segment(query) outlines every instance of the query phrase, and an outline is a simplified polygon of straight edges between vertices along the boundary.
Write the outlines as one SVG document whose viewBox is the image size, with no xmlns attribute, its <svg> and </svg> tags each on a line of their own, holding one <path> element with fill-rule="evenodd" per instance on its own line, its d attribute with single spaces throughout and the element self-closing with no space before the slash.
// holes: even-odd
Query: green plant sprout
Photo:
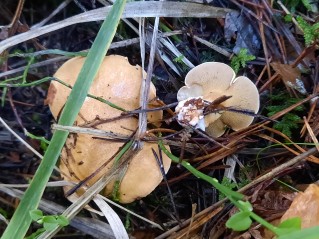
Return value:
<svg viewBox="0 0 319 239">
<path fill-rule="evenodd" d="M 221 185 L 222 185 L 232 190 L 236 189 L 238 186 L 235 182 L 231 181 L 232 180 L 226 177 L 223 177 L 222 182 L 221 180 Z M 222 194 L 219 194 L 219 200 L 223 200 L 222 199 L 226 198 L 226 195 Z"/>
<path fill-rule="evenodd" d="M 33 134 L 29 133 L 31 132 L 26 132 L 25 134 L 26 136 L 31 138 L 32 139 L 38 140 L 40 141 L 40 145 L 41 149 L 45 152 L 47 148 L 50 143 L 50 141 L 49 141 L 42 136 L 37 136 Z"/>
<path fill-rule="evenodd" d="M 242 171 L 241 169 L 240 174 L 240 182 L 236 183 L 231 181 L 229 178 L 225 177 L 224 176 L 221 182 L 222 185 L 227 187 L 231 189 L 232 190 L 237 189 L 235 188 L 240 188 L 246 185 L 250 182 L 246 177 Z M 225 198 L 226 196 L 222 194 L 219 194 L 219 200 L 221 200 Z M 247 169 L 242 169 L 245 170 Z"/>
<path fill-rule="evenodd" d="M 46 231 L 50 231 L 54 230 L 56 226 L 59 226 L 64 227 L 68 225 L 69 225 L 69 221 L 65 216 L 61 215 L 50 215 L 44 216 L 42 211 L 37 209 L 35 210 L 30 211 L 30 215 L 31 219 L 39 224 L 43 225 L 43 228 L 39 228 L 36 232 L 33 233 L 25 239 L 34 239 L 38 237 L 41 234 Z"/>
<path fill-rule="evenodd" d="M 2 86 L 5 90 L 8 87 L 12 87 L 10 88 L 17 87 L 28 87 L 38 85 L 49 81 L 54 80 L 67 87 L 71 89 L 72 89 L 72 87 L 64 82 L 54 77 L 44 77 L 42 79 L 27 83 L 7 83 L 9 82 L 19 80 L 16 78 L 11 78 L 4 81 L 0 83 L 0 89 Z M 100 97 L 95 96 L 91 94 L 87 94 L 87 98 L 88 97 L 95 99 L 112 107 L 121 111 L 125 112 L 126 110 L 123 108 L 114 104 L 111 102 Z M 20 79 L 21 77 L 19 76 L 18 78 Z"/>
<path fill-rule="evenodd" d="M 35 57 L 45 55 L 59 55 L 68 57 L 72 57 L 83 56 L 83 57 L 87 56 L 88 52 L 89 51 L 74 52 L 70 52 L 57 49 L 49 49 L 45 50 L 42 50 L 34 52 L 26 52 L 28 53 L 22 52 L 15 52 L 11 54 L 8 55 L 8 57 L 24 57 L 22 58 L 29 57 Z"/>
<path fill-rule="evenodd" d="M 184 56 L 185 55 L 181 55 L 177 57 L 172 60 L 177 63 L 184 64 L 183 62 Z"/>
<path fill-rule="evenodd" d="M 303 30 L 304 34 L 304 38 L 306 46 L 309 46 L 314 43 L 319 39 L 319 22 L 315 23 L 316 24 L 311 25 L 300 16 L 296 16 L 298 17 L 296 19 L 301 29 Z"/>
<path fill-rule="evenodd" d="M 304 106 L 298 106 L 292 111 L 287 113 L 283 116 L 281 120 L 274 124 L 274 129 L 278 130 L 290 138 L 292 135 L 292 130 L 299 128 L 298 123 L 299 123 L 301 119 L 296 113 L 303 111 L 305 109 Z M 285 109 L 298 102 L 299 100 L 295 98 L 291 98 L 288 94 L 280 94 L 278 95 L 273 95 L 269 98 L 273 101 L 274 101 L 274 105 L 268 106 L 265 108 L 270 112 L 266 115 L 269 117 Z"/>
<path fill-rule="evenodd" d="M 292 18 L 293 19 L 291 14 L 288 14 L 284 16 L 284 21 L 288 23 L 292 22 Z"/>
<path fill-rule="evenodd" d="M 29 58 L 28 63 L 22 75 L 17 77 L 13 78 L 15 80 L 22 79 L 22 84 L 25 84 L 26 82 L 27 75 L 29 71 L 30 67 L 34 61 L 36 59 L 32 56 L 30 57 Z M 7 89 L 8 91 L 7 87 L 4 87 L 3 92 L 2 90 L 1 103 L 1 107 L 4 107 L 6 95 L 7 93 Z"/>
<path fill-rule="evenodd" d="M 161 22 L 159 24 L 160 29 L 164 31 L 162 32 L 172 32 L 172 31 L 168 26 Z M 178 43 L 180 43 L 183 41 L 176 35 L 172 35 L 172 37 L 171 35 L 172 39 Z"/>
<path fill-rule="evenodd" d="M 214 58 L 216 58 L 214 54 L 210 51 L 202 51 L 199 57 L 200 59 L 199 58 L 200 63 L 208 62 L 213 61 L 218 61 Z"/>
<path fill-rule="evenodd" d="M 318 238 L 319 230 L 319 226 L 311 228 L 301 230 L 301 218 L 291 218 L 284 221 L 278 226 L 274 226 L 253 212 L 252 205 L 247 201 L 243 201 L 244 195 L 234 191 L 219 183 L 218 180 L 202 173 L 196 169 L 187 162 L 183 160 L 181 160 L 166 149 L 162 141 L 159 141 L 158 143 L 161 149 L 172 161 L 181 165 L 185 168 L 195 176 L 209 183 L 226 196 L 240 211 L 236 213 L 225 223 L 227 227 L 235 231 L 243 231 L 249 229 L 253 221 L 254 220 L 262 225 L 266 228 L 271 231 L 278 236 L 277 239 L 296 238 L 295 234 L 301 237 L 297 237 L 299 238 L 308 239 Z"/>
<path fill-rule="evenodd" d="M 184 72 L 188 72 L 189 70 L 189 68 L 183 61 L 185 57 L 184 55 L 180 55 L 180 56 L 174 58 L 173 61 L 179 64 L 180 64 L 181 68 L 182 71 Z"/>
<path fill-rule="evenodd" d="M 237 74 L 239 70 L 242 66 L 243 69 L 245 67 L 247 62 L 255 59 L 256 57 L 252 55 L 248 54 L 248 50 L 246 48 L 242 48 L 237 55 L 234 55 L 231 59 L 231 66 L 235 72 Z"/>
</svg>

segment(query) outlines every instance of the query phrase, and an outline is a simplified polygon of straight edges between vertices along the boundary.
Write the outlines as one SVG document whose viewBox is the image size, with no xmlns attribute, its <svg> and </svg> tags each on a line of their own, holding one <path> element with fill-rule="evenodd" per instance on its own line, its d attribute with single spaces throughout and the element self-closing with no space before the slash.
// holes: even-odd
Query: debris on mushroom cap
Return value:
<svg viewBox="0 0 319 239">
<path fill-rule="evenodd" d="M 124 143 L 117 143 L 100 139 L 93 139 L 88 135 L 80 134 L 75 136 L 72 135 L 67 141 L 65 148 L 62 152 L 59 168 L 63 174 L 66 174 L 65 180 L 75 182 L 82 180 L 95 172 L 97 168 L 109 159 Z M 158 148 L 156 144 L 152 143 L 144 143 L 143 149 L 137 153 L 131 161 L 127 170 L 121 182 L 118 193 L 120 202 L 123 203 L 129 203 L 146 196 L 151 193 L 162 180 L 162 176 L 155 158 L 154 157 L 151 149 L 153 148 L 158 155 Z M 112 168 L 113 160 L 100 172 L 95 175 L 87 184 L 91 185 Z M 108 196 L 112 194 L 114 184 L 114 180 L 108 184 L 101 194 Z M 168 171 L 171 161 L 164 153 L 163 156 L 163 165 L 166 173 Z M 64 190 L 67 191 L 72 188 L 68 187 Z"/>
<path fill-rule="evenodd" d="M 98 73 L 90 89 L 89 93 L 107 100 L 127 110 L 133 110 L 139 107 L 140 89 L 142 82 L 142 70 L 140 66 L 132 66 L 125 57 L 114 55 L 105 57 Z M 60 163 L 60 167 L 62 174 L 67 181 L 78 182 L 89 176 L 96 171 L 99 167 L 113 156 L 124 143 L 115 142 L 108 140 L 98 139 L 89 135 L 81 134 L 75 135 L 71 133 L 62 152 Z M 120 202 L 126 203 L 131 202 L 140 197 L 143 197 L 152 192 L 162 179 L 162 175 L 151 150 L 151 148 L 157 149 L 157 144 L 151 143 L 145 143 L 143 149 L 132 159 L 119 188 Z M 104 119 L 113 118 L 121 115 L 122 112 L 94 99 L 87 97 L 76 120 L 76 124 L 79 125 L 96 120 L 97 118 Z M 49 89 L 48 98 L 48 102 L 52 113 L 57 119 L 70 93 L 70 89 L 56 82 L 52 82 Z M 85 58 L 81 57 L 76 57 L 64 63 L 58 70 L 54 76 L 68 84 L 73 85 L 83 65 Z M 136 129 L 138 125 L 138 119 L 131 117 L 105 123 L 102 122 L 94 126 L 99 129 L 127 135 L 131 135 Z M 112 168 L 113 160 L 91 179 L 87 184 L 91 185 Z M 162 119 L 162 111 L 157 111 L 148 114 L 148 119 L 156 121 Z M 169 169 L 171 161 L 167 156 L 163 154 L 163 164 L 166 173 Z M 154 85 L 151 84 L 149 99 L 156 97 L 156 91 Z M 111 182 L 104 192 L 108 194 L 114 182 Z M 136 183 L 134 187 L 128 187 L 132 182 Z"/>
<path fill-rule="evenodd" d="M 202 98 L 200 97 L 193 98 L 191 97 L 187 99 L 179 102 L 175 110 L 175 111 L 178 115 L 177 114 L 178 122 L 182 125 L 190 125 L 200 129 L 205 130 L 204 116 L 203 112 L 204 108 L 204 102 Z"/>
<path fill-rule="evenodd" d="M 244 110 L 248 110 L 257 113 L 259 106 L 259 94 L 255 85 L 246 77 L 242 76 L 235 78 L 235 72 L 227 64 L 216 62 L 207 62 L 193 68 L 186 76 L 185 81 L 185 85 L 178 91 L 177 96 L 178 101 L 183 101 L 190 97 L 203 97 L 203 99 L 211 102 L 224 95 L 232 97 L 220 104 L 225 107 L 234 107 Z M 227 126 L 236 131 L 244 128 L 250 125 L 254 118 L 251 116 L 233 112 L 225 111 L 221 113 L 208 114 L 205 118 L 206 128 L 206 132 L 213 137 L 219 137 L 224 133 Z"/>
</svg>

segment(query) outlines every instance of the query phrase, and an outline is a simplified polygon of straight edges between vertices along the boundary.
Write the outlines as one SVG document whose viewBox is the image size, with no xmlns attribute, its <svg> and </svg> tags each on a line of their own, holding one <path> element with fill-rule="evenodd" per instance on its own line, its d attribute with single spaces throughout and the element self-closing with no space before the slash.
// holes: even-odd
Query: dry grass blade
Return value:
<svg viewBox="0 0 319 239">
<path fill-rule="evenodd" d="M 129 237 L 123 224 L 121 220 L 114 210 L 98 195 L 94 197 L 93 200 L 96 204 L 101 210 L 108 221 L 116 238 L 119 238 L 128 239 Z"/>
<path fill-rule="evenodd" d="M 62 2 L 50 15 L 40 22 L 32 26 L 31 29 L 35 29 L 44 25 L 48 22 L 55 16 L 59 13 L 66 7 L 67 7 L 68 4 L 72 2 L 72 0 L 66 0 Z"/>
<path fill-rule="evenodd" d="M 129 139 L 130 136 L 126 135 L 122 135 L 117 133 L 111 132 L 107 132 L 103 130 L 96 129 L 90 128 L 86 128 L 74 126 L 66 126 L 54 124 L 52 127 L 53 130 L 60 130 L 67 131 L 71 133 L 74 133 L 87 134 L 102 137 L 114 139 L 118 139 L 125 140 Z"/>
<path fill-rule="evenodd" d="M 23 191 L 16 190 L 16 188 L 26 188 L 31 184 L 0 184 L 0 191 L 1 191 L 12 196 L 12 197 L 19 198 L 23 195 Z M 98 196 L 108 203 L 113 205 L 118 208 L 138 218 L 161 230 L 163 230 L 163 228 L 158 224 L 145 218 L 122 206 L 105 197 L 101 195 Z M 55 203 L 54 202 L 50 202 L 44 199 L 41 199 L 40 205 L 40 209 L 44 211 L 54 215 L 57 214 L 62 214 L 65 209 L 60 208 L 58 205 L 50 205 Z M 47 188 L 50 187 L 58 187 L 71 186 L 75 186 L 74 184 L 66 181 L 53 181 L 47 183 Z M 82 232 L 86 232 L 85 230 Z M 72 226 L 72 221 L 71 224 Z"/>
<path fill-rule="evenodd" d="M 258 184 L 268 180 L 272 179 L 278 175 L 279 173 L 288 168 L 296 164 L 300 163 L 306 159 L 307 157 L 312 156 L 317 152 L 317 149 L 315 147 L 310 149 L 309 150 L 304 152 L 284 163 L 275 168 L 274 168 L 269 172 L 259 177 L 250 183 L 238 190 L 238 192 L 244 192 L 249 189 L 257 185 Z"/>
<path fill-rule="evenodd" d="M 197 36 L 193 36 L 194 39 L 199 42 L 207 46 L 217 52 L 227 57 L 231 57 L 231 53 L 230 53 L 222 48 L 218 46 L 217 45 L 212 43 Z"/>
<path fill-rule="evenodd" d="M 231 10 L 223 8 L 217 8 L 209 6 L 191 3 L 175 2 L 131 2 L 127 4 L 122 16 L 122 18 L 154 17 L 190 17 L 203 18 L 207 17 L 214 18 L 223 18 Z M 45 26 L 30 30 L 30 31 L 14 36 L 2 41 L 0 44 L 0 53 L 9 48 L 20 43 L 57 30 L 69 26 L 80 23 L 96 21 L 100 21 L 104 19 L 106 14 L 111 10 L 111 6 L 89 11 L 88 11 L 70 18 Z"/>
<path fill-rule="evenodd" d="M 67 56 L 59 56 L 54 58 L 31 64 L 29 68 L 30 70 L 36 68 L 51 65 L 60 61 L 64 61 L 70 58 Z M 110 49 L 115 49 L 123 47 L 127 47 L 134 44 L 138 44 L 140 41 L 139 37 L 116 42 L 113 42 L 109 48 Z M 27 68 L 24 66 L 3 72 L 0 73 L 0 78 L 8 76 L 24 71 Z M 178 30 L 174 31 L 165 33 L 159 33 L 157 38 L 168 37 L 175 35 L 182 34 L 182 30 Z M 42 51 L 38 52 L 35 52 L 34 55 L 41 54 L 44 52 Z"/>
<path fill-rule="evenodd" d="M 150 91 L 150 86 L 153 70 L 155 55 L 157 44 L 157 37 L 159 22 L 159 18 L 157 17 L 156 16 L 155 21 L 151 45 L 150 56 L 149 61 L 146 78 L 145 79 L 143 75 L 143 82 L 141 85 L 141 90 L 140 105 L 142 110 L 147 109 L 149 93 Z M 141 112 L 143 113 L 139 113 L 139 126 L 136 135 L 139 140 L 144 134 L 147 128 L 147 113 L 145 112 Z"/>
</svg>

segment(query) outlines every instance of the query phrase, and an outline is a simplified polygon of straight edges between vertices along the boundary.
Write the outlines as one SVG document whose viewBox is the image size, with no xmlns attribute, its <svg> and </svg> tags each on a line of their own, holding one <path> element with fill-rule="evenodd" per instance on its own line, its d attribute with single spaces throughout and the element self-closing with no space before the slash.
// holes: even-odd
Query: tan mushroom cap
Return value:
<svg viewBox="0 0 319 239">
<path fill-rule="evenodd" d="M 89 93 L 95 96 L 101 97 L 127 110 L 132 110 L 139 107 L 140 89 L 142 81 L 142 67 L 129 65 L 127 58 L 121 56 L 113 55 L 105 57 L 99 71 L 90 89 Z M 67 175 L 66 180 L 76 182 L 80 181 L 92 174 L 97 168 L 114 155 L 123 144 L 121 143 L 96 139 L 89 135 L 80 134 L 75 136 L 71 134 L 67 141 L 60 162 L 61 173 Z M 157 144 L 146 143 L 144 147 L 132 160 L 120 187 L 121 202 L 126 203 L 131 202 L 138 198 L 148 195 L 163 179 L 156 161 L 150 148 L 157 149 Z M 119 116 L 122 112 L 94 99 L 87 97 L 76 120 L 76 124 L 80 125 L 86 122 L 95 120 L 97 116 L 100 118 L 113 118 Z M 53 81 L 50 86 L 47 101 L 55 118 L 57 119 L 70 93 L 70 89 L 57 82 Z M 54 76 L 68 84 L 73 85 L 83 65 L 85 58 L 81 57 L 77 57 L 69 60 L 60 67 Z M 131 117 L 97 125 L 96 128 L 121 134 L 130 135 L 138 127 L 138 122 L 136 118 Z M 112 164 L 112 162 L 106 167 L 89 182 L 89 186 L 109 170 Z M 155 120 L 162 120 L 162 111 L 157 111 L 148 115 L 148 119 Z M 170 166 L 171 160 L 165 155 L 163 155 L 163 162 L 166 173 Z M 156 94 L 155 86 L 151 84 L 149 99 L 155 98 Z M 140 175 L 135 175 L 133 172 L 142 173 L 144 180 L 139 180 Z M 125 185 L 130 185 L 131 181 L 135 182 L 135 187 L 130 188 Z M 107 188 L 106 192 L 109 192 L 112 185 L 112 182 Z"/>
<path fill-rule="evenodd" d="M 193 68 L 186 76 L 185 81 L 185 86 L 180 89 L 177 95 L 179 101 L 189 97 L 203 96 L 204 100 L 212 101 L 224 95 L 233 97 L 220 104 L 226 107 L 233 107 L 245 110 L 249 110 L 257 113 L 259 106 L 259 94 L 256 87 L 248 78 L 243 76 L 235 78 L 235 72 L 227 64 L 216 62 L 207 62 Z M 236 131 L 248 126 L 253 122 L 254 117 L 242 114 L 226 111 L 226 112 L 207 115 L 205 118 L 205 122 L 207 126 L 206 131 L 208 134 L 214 137 L 219 137 L 225 132 L 226 126 L 228 126 Z"/>
<path fill-rule="evenodd" d="M 142 69 L 139 65 L 134 66 L 129 63 L 127 58 L 119 55 L 111 55 L 105 57 L 98 73 L 89 91 L 89 93 L 95 96 L 100 97 L 113 103 L 127 110 L 133 110 L 139 108 L 139 102 L 142 73 Z M 81 116 L 78 120 L 77 124 L 81 124 L 86 121 L 91 120 L 98 116 L 101 118 L 109 118 L 119 116 L 121 112 L 97 100 L 87 97 L 83 105 L 79 114 Z M 55 81 L 52 81 L 49 88 L 48 97 L 48 103 L 53 116 L 57 119 L 69 95 L 71 90 L 67 87 Z M 55 74 L 54 76 L 60 80 L 73 86 L 85 61 L 85 57 L 76 57 L 69 60 L 62 65 Z M 157 121 L 162 119 L 162 111 L 157 111 L 148 114 L 149 121 Z M 150 100 L 156 97 L 156 90 L 153 84 L 151 82 L 149 97 Z M 116 124 L 113 130 L 118 129 L 122 130 L 121 126 Z M 59 97 L 55 97 L 56 92 L 58 92 Z M 91 107 L 93 103 L 95 107 Z"/>
<path fill-rule="evenodd" d="M 231 82 L 235 77 L 235 72 L 227 65 L 223 63 L 215 62 L 207 62 L 199 65 L 190 70 L 187 74 L 185 78 L 185 85 L 178 91 L 177 96 L 178 101 L 184 100 L 190 97 L 213 95 L 215 94 L 219 95 L 216 98 L 220 96 L 220 92 L 223 92 L 227 90 Z M 201 95 L 194 95 L 199 94 Z"/>
<path fill-rule="evenodd" d="M 59 167 L 62 173 L 67 175 L 69 177 L 64 177 L 65 180 L 74 182 L 78 182 L 89 176 L 96 171 L 96 169 L 110 158 L 123 144 L 121 143 L 107 142 L 101 139 L 92 139 L 90 136 L 81 134 L 74 137 L 69 138 L 67 142 L 66 147 L 63 151 Z M 119 199 L 121 203 L 129 203 L 146 196 L 151 193 L 162 180 L 162 175 L 152 152 L 152 147 L 158 154 L 158 148 L 156 144 L 152 143 L 145 143 L 142 150 L 137 153 L 131 161 L 127 170 L 121 182 L 119 189 Z M 90 186 L 103 175 L 109 171 L 112 166 L 113 160 L 88 182 Z M 102 193 L 103 195 L 108 196 L 112 193 L 115 178 L 111 183 L 110 182 Z M 170 166 L 171 160 L 163 153 L 163 164 L 166 173 Z M 69 186 L 66 191 L 71 188 Z"/>
</svg>

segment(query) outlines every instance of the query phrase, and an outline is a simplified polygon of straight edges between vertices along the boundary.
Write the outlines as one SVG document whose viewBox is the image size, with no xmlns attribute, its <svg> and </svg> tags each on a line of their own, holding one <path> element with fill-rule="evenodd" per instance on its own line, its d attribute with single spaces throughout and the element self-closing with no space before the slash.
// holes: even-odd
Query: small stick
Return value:
<svg viewBox="0 0 319 239">
<path fill-rule="evenodd" d="M 318 140 L 315 135 L 308 122 L 306 117 L 304 115 L 303 119 L 305 123 L 305 125 L 311 138 L 315 144 L 316 149 L 317 147 L 318 153 L 319 151 L 319 144 Z"/>
<path fill-rule="evenodd" d="M 152 149 L 153 154 L 156 160 L 162 175 L 163 179 L 165 183 L 169 194 L 170 200 L 172 204 L 173 210 L 176 216 L 177 221 L 181 224 L 181 222 L 179 218 L 178 211 L 177 211 L 175 202 L 173 196 L 172 192 L 168 183 L 165 171 L 163 164 L 162 156 L 162 152 L 159 146 L 158 145 L 159 155 L 157 154 L 153 148 Z"/>
</svg>

